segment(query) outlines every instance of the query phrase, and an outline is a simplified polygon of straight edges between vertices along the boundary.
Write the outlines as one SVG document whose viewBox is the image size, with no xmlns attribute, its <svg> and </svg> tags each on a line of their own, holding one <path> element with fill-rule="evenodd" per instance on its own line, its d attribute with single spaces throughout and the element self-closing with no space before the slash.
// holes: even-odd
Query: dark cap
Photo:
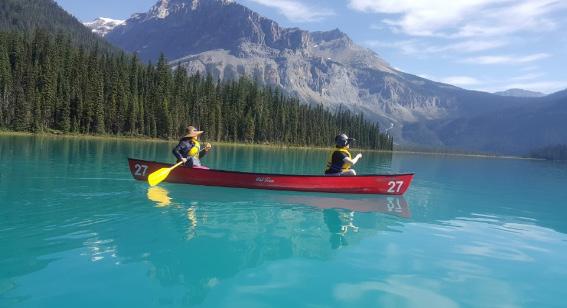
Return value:
<svg viewBox="0 0 567 308">
<path fill-rule="evenodd" d="M 351 138 L 349 138 L 346 134 L 342 133 L 344 134 L 340 134 L 335 137 L 335 142 L 337 146 L 344 147 L 348 145 L 352 142 L 356 140 L 357 139 Z"/>
</svg>

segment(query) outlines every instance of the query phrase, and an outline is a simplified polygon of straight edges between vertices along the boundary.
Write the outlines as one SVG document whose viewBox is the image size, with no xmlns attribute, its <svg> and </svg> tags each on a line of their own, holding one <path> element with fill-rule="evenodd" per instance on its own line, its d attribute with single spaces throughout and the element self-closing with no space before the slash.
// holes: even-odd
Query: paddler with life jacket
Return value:
<svg viewBox="0 0 567 308">
<path fill-rule="evenodd" d="M 178 162 L 183 161 L 185 166 L 189 167 L 206 168 L 201 165 L 200 159 L 204 157 L 208 152 L 211 148 L 211 143 L 205 143 L 205 145 L 202 149 L 199 140 L 199 136 L 204 132 L 198 130 L 192 126 L 188 126 L 186 129 L 186 133 L 184 137 L 180 139 L 179 143 L 172 151 L 176 158 Z"/>
<path fill-rule="evenodd" d="M 335 141 L 336 147 L 331 154 L 327 164 L 327 168 L 325 171 L 325 175 L 336 176 L 355 176 L 357 172 L 353 169 L 351 169 L 358 161 L 362 156 L 362 154 L 357 154 L 355 158 L 352 158 L 352 155 L 349 150 L 350 148 L 350 144 L 356 139 L 350 138 L 345 134 L 340 134 L 335 137 Z"/>
</svg>

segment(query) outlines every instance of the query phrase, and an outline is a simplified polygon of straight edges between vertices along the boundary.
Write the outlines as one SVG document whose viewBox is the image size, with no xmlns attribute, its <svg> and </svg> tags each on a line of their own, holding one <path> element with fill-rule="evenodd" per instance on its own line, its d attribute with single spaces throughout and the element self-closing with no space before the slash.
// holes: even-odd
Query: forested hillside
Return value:
<svg viewBox="0 0 567 308">
<path fill-rule="evenodd" d="M 75 46 L 96 47 L 108 50 L 118 50 L 96 35 L 89 29 L 85 27 L 79 21 L 64 10 L 53 0 L 0 0 L 0 32 L 7 32 L 13 31 L 24 32 L 33 32 L 35 29 L 40 28 L 52 34 L 64 33 L 71 41 Z"/>
<path fill-rule="evenodd" d="M 52 130 L 85 134 L 137 135 L 166 138 L 177 138 L 187 124 L 194 124 L 207 132 L 207 140 L 325 146 L 331 144 L 335 133 L 346 132 L 358 138 L 358 146 L 377 149 L 392 149 L 392 139 L 380 133 L 376 124 L 365 121 L 362 116 L 343 111 L 333 114 L 320 107 L 310 107 L 300 103 L 297 99 L 286 97 L 277 89 L 261 88 L 251 81 L 244 79 L 222 84 L 211 78 L 197 75 L 189 77 L 182 68 L 172 71 L 163 57 L 155 64 L 142 65 L 135 57 L 119 53 L 110 53 L 95 47 L 83 49 L 75 47 L 72 36 L 60 34 L 55 36 L 44 30 L 37 30 L 32 33 L 25 31 L 0 33 L 0 127 L 20 131 L 38 132 Z"/>
</svg>

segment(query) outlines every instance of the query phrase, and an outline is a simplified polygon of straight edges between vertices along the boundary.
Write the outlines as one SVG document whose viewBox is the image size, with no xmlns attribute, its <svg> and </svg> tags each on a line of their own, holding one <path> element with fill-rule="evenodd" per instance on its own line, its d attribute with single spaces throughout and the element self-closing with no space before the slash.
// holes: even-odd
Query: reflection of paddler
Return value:
<svg viewBox="0 0 567 308">
<path fill-rule="evenodd" d="M 186 236 L 187 236 L 187 240 L 189 240 L 193 239 L 195 235 L 195 231 L 197 227 L 197 222 L 196 206 L 197 202 L 192 202 L 190 207 L 187 211 L 187 220 L 188 218 L 190 224 L 188 228 Z"/>
<path fill-rule="evenodd" d="M 170 205 L 171 203 L 171 199 L 168 194 L 170 193 L 167 190 L 163 188 L 158 186 L 153 186 L 155 187 L 150 187 L 147 192 L 147 197 L 152 201 L 157 203 L 156 207 L 165 207 Z"/>
<path fill-rule="evenodd" d="M 337 249 L 343 246 L 347 246 L 349 244 L 346 240 L 345 235 L 350 227 L 354 232 L 358 232 L 358 227 L 354 226 L 353 222 L 354 218 L 354 212 L 343 213 L 333 209 L 327 209 L 323 211 L 324 221 L 328 228 L 330 233 L 330 237 L 329 239 L 332 249 Z"/>
</svg>

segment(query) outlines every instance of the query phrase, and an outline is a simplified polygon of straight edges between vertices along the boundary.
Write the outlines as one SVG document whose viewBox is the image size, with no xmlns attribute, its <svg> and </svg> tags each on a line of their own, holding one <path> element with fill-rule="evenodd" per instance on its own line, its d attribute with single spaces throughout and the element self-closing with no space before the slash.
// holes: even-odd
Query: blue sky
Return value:
<svg viewBox="0 0 567 308">
<path fill-rule="evenodd" d="M 405 72 L 471 89 L 493 92 L 510 88 L 518 88 L 549 93 L 567 88 L 567 0 L 347 0 L 236 0 L 239 2 L 287 27 L 298 27 L 312 31 L 338 28 L 349 35 L 355 42 L 373 50 L 393 66 Z M 100 16 L 126 20 L 133 13 L 146 11 L 158 0 L 55 0 L 65 9 L 84 22 Z"/>
</svg>

